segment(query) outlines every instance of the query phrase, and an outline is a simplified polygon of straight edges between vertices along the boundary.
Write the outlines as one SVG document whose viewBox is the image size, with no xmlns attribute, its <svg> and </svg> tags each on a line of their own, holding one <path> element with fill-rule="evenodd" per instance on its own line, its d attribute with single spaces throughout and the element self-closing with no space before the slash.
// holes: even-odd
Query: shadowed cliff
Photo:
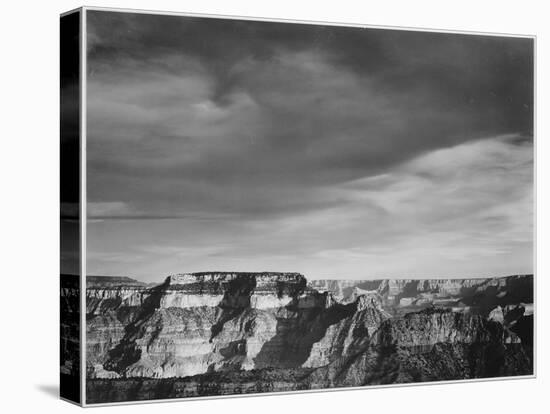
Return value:
<svg viewBox="0 0 550 414">
<path fill-rule="evenodd" d="M 222 394 L 460 379 L 532 374 L 533 306 L 532 275 L 489 279 L 344 281 L 316 281 L 308 283 L 304 276 L 296 273 L 271 273 L 203 272 L 169 276 L 163 283 L 151 287 L 128 279 L 93 278 L 87 289 L 87 369 L 89 402 Z"/>
</svg>

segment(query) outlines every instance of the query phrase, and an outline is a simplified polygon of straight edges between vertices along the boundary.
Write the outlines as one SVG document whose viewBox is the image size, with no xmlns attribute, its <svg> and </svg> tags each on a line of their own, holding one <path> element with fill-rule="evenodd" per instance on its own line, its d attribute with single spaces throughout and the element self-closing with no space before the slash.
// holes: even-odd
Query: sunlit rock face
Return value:
<svg viewBox="0 0 550 414">
<path fill-rule="evenodd" d="M 267 273 L 206 272 L 171 275 L 158 285 L 147 285 L 125 278 L 92 278 L 87 289 L 87 378 L 105 381 L 120 378 L 172 379 L 225 373 L 238 382 L 237 373 L 275 371 L 277 379 L 270 383 L 294 389 L 286 376 L 299 376 L 301 387 L 312 388 L 340 385 L 357 385 L 414 380 L 417 368 L 424 366 L 423 376 L 431 378 L 427 373 L 455 378 L 482 376 L 499 369 L 484 350 L 493 350 L 501 361 L 514 361 L 523 373 L 532 369 L 532 276 L 495 279 L 440 280 L 316 281 L 309 283 L 303 275 L 296 273 Z M 475 370 L 466 374 L 454 357 L 475 361 Z M 443 372 L 441 366 L 450 361 L 453 368 Z M 186 383 L 192 393 L 201 393 L 200 389 Z"/>
<path fill-rule="evenodd" d="M 102 315 L 110 310 L 122 307 L 140 307 L 149 295 L 149 291 L 147 285 L 127 277 L 107 277 L 87 276 L 86 309 L 86 314 Z"/>
<path fill-rule="evenodd" d="M 500 306 L 495 307 L 490 313 L 488 317 L 488 321 L 489 320 L 502 323 L 504 322 L 504 314 L 503 310 Z"/>
<path fill-rule="evenodd" d="M 401 279 L 359 280 L 315 280 L 308 282 L 309 286 L 320 291 L 330 292 L 337 301 L 346 302 L 352 300 L 358 289 L 362 291 L 376 291 L 380 296 L 385 307 L 397 309 L 412 307 L 423 307 L 441 304 L 449 305 L 458 304 L 462 305 L 487 307 L 512 303 L 532 303 L 532 275 L 522 275 L 497 278 L 453 279 Z"/>
<path fill-rule="evenodd" d="M 168 308 L 174 307 L 189 308 L 204 306 L 218 306 L 239 308 L 249 306 L 256 309 L 269 309 L 289 305 L 296 293 L 303 291 L 306 284 L 305 277 L 297 273 L 245 273 L 215 272 L 211 273 L 180 274 L 169 276 L 166 280 L 164 286 L 164 294 L 161 299 L 161 308 Z"/>
<path fill-rule="evenodd" d="M 141 286 L 132 288 L 114 285 L 103 288 L 94 285 L 88 289 L 88 302 L 89 314 L 94 316 L 88 324 L 89 339 L 88 346 L 91 376 L 104 377 L 114 372 L 127 377 L 148 377 L 159 378 L 189 376 L 213 370 L 238 369 L 253 369 L 259 366 L 288 365 L 296 358 L 304 357 L 311 340 L 302 338 L 304 330 L 311 328 L 308 324 L 310 316 L 330 307 L 334 303 L 329 296 L 308 288 L 305 277 L 296 273 L 216 273 L 181 274 L 169 276 L 163 284 L 145 289 Z M 289 353 L 286 347 L 288 341 L 294 341 L 297 353 Z M 324 324 L 323 320 L 318 318 L 315 324 Z"/>
</svg>

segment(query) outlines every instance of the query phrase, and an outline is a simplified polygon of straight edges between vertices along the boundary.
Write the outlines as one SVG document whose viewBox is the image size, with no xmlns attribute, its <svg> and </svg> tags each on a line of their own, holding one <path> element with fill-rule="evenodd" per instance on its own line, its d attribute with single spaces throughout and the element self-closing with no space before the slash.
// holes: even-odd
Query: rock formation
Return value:
<svg viewBox="0 0 550 414">
<path fill-rule="evenodd" d="M 280 391 L 330 387 L 527 374 L 532 373 L 532 276 L 515 276 L 492 279 L 434 280 L 318 281 L 309 282 L 299 273 L 260 273 L 206 272 L 168 276 L 162 284 L 150 286 L 125 278 L 91 278 L 87 288 L 87 384 L 90 401 L 161 398 L 245 392 Z"/>
</svg>

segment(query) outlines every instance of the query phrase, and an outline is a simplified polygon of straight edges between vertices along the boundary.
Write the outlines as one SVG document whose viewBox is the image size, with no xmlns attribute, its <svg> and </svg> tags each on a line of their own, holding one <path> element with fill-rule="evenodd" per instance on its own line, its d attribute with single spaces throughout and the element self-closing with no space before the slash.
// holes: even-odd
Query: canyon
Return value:
<svg viewBox="0 0 550 414">
<path fill-rule="evenodd" d="M 308 280 L 300 273 L 282 273 L 203 272 L 171 275 L 160 284 L 147 284 L 123 277 L 88 277 L 86 293 L 86 389 L 89 403 L 310 389 L 525 375 L 533 374 L 533 275 L 524 275 L 479 279 L 450 279 Z"/>
</svg>

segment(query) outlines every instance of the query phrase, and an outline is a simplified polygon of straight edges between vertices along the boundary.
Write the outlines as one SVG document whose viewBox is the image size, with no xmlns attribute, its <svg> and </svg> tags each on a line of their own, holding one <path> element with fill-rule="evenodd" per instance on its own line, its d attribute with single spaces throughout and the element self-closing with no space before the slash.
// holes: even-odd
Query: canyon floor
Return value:
<svg viewBox="0 0 550 414">
<path fill-rule="evenodd" d="M 88 277 L 86 293 L 87 322 L 86 331 L 86 394 L 88 403 L 96 403 L 316 389 L 526 375 L 533 374 L 533 276 L 525 275 L 480 279 L 318 280 L 308 281 L 299 273 L 257 273 L 205 272 L 170 276 L 162 283 L 149 285 L 124 277 Z"/>
</svg>

